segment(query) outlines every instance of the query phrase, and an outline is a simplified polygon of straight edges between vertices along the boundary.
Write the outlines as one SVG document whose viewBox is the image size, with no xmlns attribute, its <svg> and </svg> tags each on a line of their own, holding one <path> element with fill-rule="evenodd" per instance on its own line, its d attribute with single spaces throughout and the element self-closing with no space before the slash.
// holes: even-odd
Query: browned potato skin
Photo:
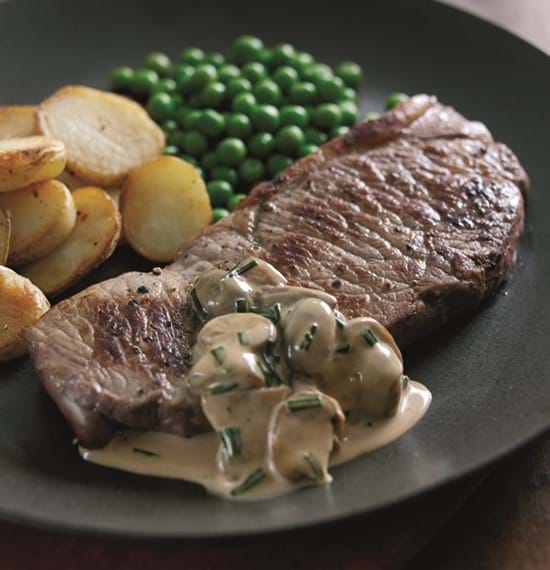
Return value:
<svg viewBox="0 0 550 570">
<path fill-rule="evenodd" d="M 5 267 L 0 267 L 0 363 L 25 355 L 27 351 L 27 347 L 24 337 L 25 331 L 33 324 L 49 309 L 50 305 L 44 294 L 27 279 Z"/>
<path fill-rule="evenodd" d="M 36 116 L 37 108 L 33 106 L 4 106 L 0 108 L 0 140 L 12 138 L 26 137 L 39 134 L 37 126 L 37 118 Z"/>
<path fill-rule="evenodd" d="M 83 187 L 72 192 L 77 212 L 77 220 L 74 230 L 67 240 L 49 255 L 31 264 L 21 268 L 21 273 L 27 277 L 49 297 L 55 297 L 70 288 L 104 261 L 111 256 L 119 240 L 121 228 L 120 214 L 112 198 L 102 189 L 95 187 Z"/>
<path fill-rule="evenodd" d="M 0 206 L 0 266 L 5 265 L 8 257 L 11 232 L 11 222 L 9 214 Z"/>
</svg>

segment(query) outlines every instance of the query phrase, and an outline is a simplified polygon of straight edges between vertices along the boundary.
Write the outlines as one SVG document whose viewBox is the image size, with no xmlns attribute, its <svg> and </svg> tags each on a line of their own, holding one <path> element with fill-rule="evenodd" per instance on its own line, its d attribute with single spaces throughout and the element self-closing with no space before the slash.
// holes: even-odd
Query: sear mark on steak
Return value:
<svg viewBox="0 0 550 570">
<path fill-rule="evenodd" d="M 36 372 L 85 447 L 104 446 L 118 425 L 190 435 L 209 428 L 197 402 L 190 399 L 176 406 L 171 403 L 172 394 L 190 367 L 190 351 L 200 327 L 188 295 L 193 279 L 212 266 L 229 268 L 250 254 L 274 264 L 293 284 L 325 290 L 337 297 L 340 309 L 349 319 L 366 313 L 386 325 L 401 345 L 406 345 L 436 330 L 458 314 L 472 310 L 495 291 L 511 271 L 524 214 L 523 191 L 527 190 L 528 179 L 514 154 L 505 146 L 495 142 L 483 124 L 469 121 L 431 96 L 415 96 L 376 120 L 362 124 L 293 165 L 275 181 L 258 186 L 231 216 L 211 227 L 191 243 L 170 267 L 150 274 L 130 273 L 94 286 L 52 308 L 27 334 Z"/>
</svg>

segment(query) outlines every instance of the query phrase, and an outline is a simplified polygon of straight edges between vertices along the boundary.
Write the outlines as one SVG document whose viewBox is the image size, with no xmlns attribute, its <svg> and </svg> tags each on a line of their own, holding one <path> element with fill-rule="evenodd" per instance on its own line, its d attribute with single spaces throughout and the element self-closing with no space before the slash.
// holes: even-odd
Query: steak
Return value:
<svg viewBox="0 0 550 570">
<path fill-rule="evenodd" d="M 93 447 L 105 445 L 118 425 L 190 435 L 209 428 L 199 406 L 189 398 L 175 408 L 171 398 L 190 367 L 190 350 L 200 326 L 188 293 L 195 278 L 211 267 L 229 268 L 249 256 L 261 257 L 278 268 L 292 284 L 333 293 L 346 318 L 369 314 L 387 327 L 402 346 L 433 332 L 455 316 L 470 311 L 495 292 L 512 269 L 518 238 L 523 226 L 524 204 L 522 192 L 527 190 L 529 180 L 514 154 L 503 144 L 495 143 L 484 125 L 469 121 L 431 96 L 414 96 L 378 119 L 360 124 L 343 136 L 324 145 L 320 151 L 294 164 L 275 180 L 258 186 L 232 215 L 208 229 L 186 247 L 173 264 L 158 273 L 129 273 L 89 288 L 52 308 L 27 334 L 30 350 L 39 378 L 68 421 L 82 445 Z"/>
</svg>

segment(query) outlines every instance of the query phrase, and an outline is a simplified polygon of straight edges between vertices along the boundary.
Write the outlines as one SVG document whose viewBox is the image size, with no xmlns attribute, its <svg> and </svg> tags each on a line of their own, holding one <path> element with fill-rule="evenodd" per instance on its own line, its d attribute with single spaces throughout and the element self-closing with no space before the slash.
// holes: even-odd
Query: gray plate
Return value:
<svg viewBox="0 0 550 570">
<path fill-rule="evenodd" d="M 270 43 L 287 40 L 333 65 L 344 58 L 360 61 L 366 73 L 366 107 L 380 109 L 384 93 L 396 90 L 434 93 L 466 114 L 488 123 L 496 138 L 509 144 L 518 154 L 533 179 L 527 229 L 521 245 L 518 265 L 513 280 L 492 303 L 406 354 L 409 373 L 425 382 L 433 391 L 434 403 L 426 418 L 404 438 L 375 453 L 334 470 L 335 480 L 331 487 L 303 491 L 289 497 L 253 504 L 235 504 L 208 497 L 201 489 L 190 484 L 129 475 L 83 463 L 71 445 L 71 434 L 39 385 L 27 360 L 0 369 L 0 512 L 4 518 L 57 527 L 124 535 L 197 537 L 260 533 L 338 520 L 400 501 L 474 470 L 519 446 L 550 426 L 549 338 L 550 238 L 547 221 L 550 210 L 548 140 L 550 129 L 550 62 L 545 55 L 502 30 L 447 7 L 422 0 L 366 2 L 339 1 L 337 9 L 326 10 L 320 2 L 228 2 L 205 0 L 199 2 L 55 1 L 29 3 L 22 0 L 0 6 L 0 103 L 35 103 L 66 82 L 105 86 L 110 67 L 120 64 L 137 65 L 148 51 L 161 49 L 175 55 L 183 46 L 194 45 L 223 50 L 237 33 L 255 33 Z M 94 278 L 98 279 L 136 265 L 135 256 L 118 255 Z"/>
</svg>

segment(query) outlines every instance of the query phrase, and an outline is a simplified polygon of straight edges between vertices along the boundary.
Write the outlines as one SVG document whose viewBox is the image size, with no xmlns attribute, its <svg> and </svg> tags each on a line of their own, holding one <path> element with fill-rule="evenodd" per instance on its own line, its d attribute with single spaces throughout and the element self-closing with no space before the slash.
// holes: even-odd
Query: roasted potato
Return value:
<svg viewBox="0 0 550 570">
<path fill-rule="evenodd" d="M 9 244 L 11 233 L 11 221 L 8 213 L 0 206 L 0 266 L 5 265 L 8 256 L 9 248 Z"/>
<path fill-rule="evenodd" d="M 76 224 L 70 236 L 53 252 L 39 260 L 21 268 L 21 273 L 27 277 L 49 297 L 57 295 L 71 287 L 110 256 L 116 247 L 120 234 L 121 226 L 120 215 L 114 202 L 104 190 L 93 187 L 85 187 L 75 190 L 72 194 L 77 212 Z"/>
<path fill-rule="evenodd" d="M 6 106 L 0 108 L 0 140 L 7 139 L 33 136 L 38 134 L 36 115 L 36 107 L 30 106 Z"/>
<path fill-rule="evenodd" d="M 157 262 L 168 262 L 174 260 L 179 249 L 210 223 L 212 215 L 209 197 L 202 179 L 193 166 L 175 157 L 163 156 L 148 161 L 130 172 L 123 186 L 120 198 L 120 204 L 125 238 L 134 249 L 149 260 Z"/>
<path fill-rule="evenodd" d="M 86 183 L 103 187 L 117 187 L 122 183 L 130 170 L 162 152 L 165 142 L 164 133 L 150 118 L 140 105 L 124 97 L 81 86 L 68 86 L 59 90 L 43 102 L 38 108 L 38 128 L 43 134 L 58 138 L 64 142 L 67 150 L 67 165 L 70 174 Z"/>
<path fill-rule="evenodd" d="M 23 189 L 0 194 L 0 205 L 10 214 L 11 222 L 11 235 L 8 260 L 8 265 L 16 266 L 32 262 L 50 253 L 56 248 L 71 234 L 76 222 L 76 209 L 72 195 L 65 185 L 55 179 L 37 183 Z"/>
<path fill-rule="evenodd" d="M 26 353 L 27 347 L 24 338 L 24 332 L 49 309 L 50 305 L 43 293 L 27 279 L 19 275 L 10 269 L 0 266 L 0 362 L 16 358 Z"/>
<path fill-rule="evenodd" d="M 41 136 L 32 136 L 32 137 L 8 139 L 0 141 L 0 192 L 8 192 L 28 186 L 33 183 L 57 177 L 64 170 L 66 159 L 65 149 L 63 143 L 57 140 Z"/>
<path fill-rule="evenodd" d="M 59 175 L 56 179 L 63 183 L 71 191 L 75 190 L 78 188 L 88 185 L 75 177 L 66 170 L 65 170 Z"/>
</svg>

